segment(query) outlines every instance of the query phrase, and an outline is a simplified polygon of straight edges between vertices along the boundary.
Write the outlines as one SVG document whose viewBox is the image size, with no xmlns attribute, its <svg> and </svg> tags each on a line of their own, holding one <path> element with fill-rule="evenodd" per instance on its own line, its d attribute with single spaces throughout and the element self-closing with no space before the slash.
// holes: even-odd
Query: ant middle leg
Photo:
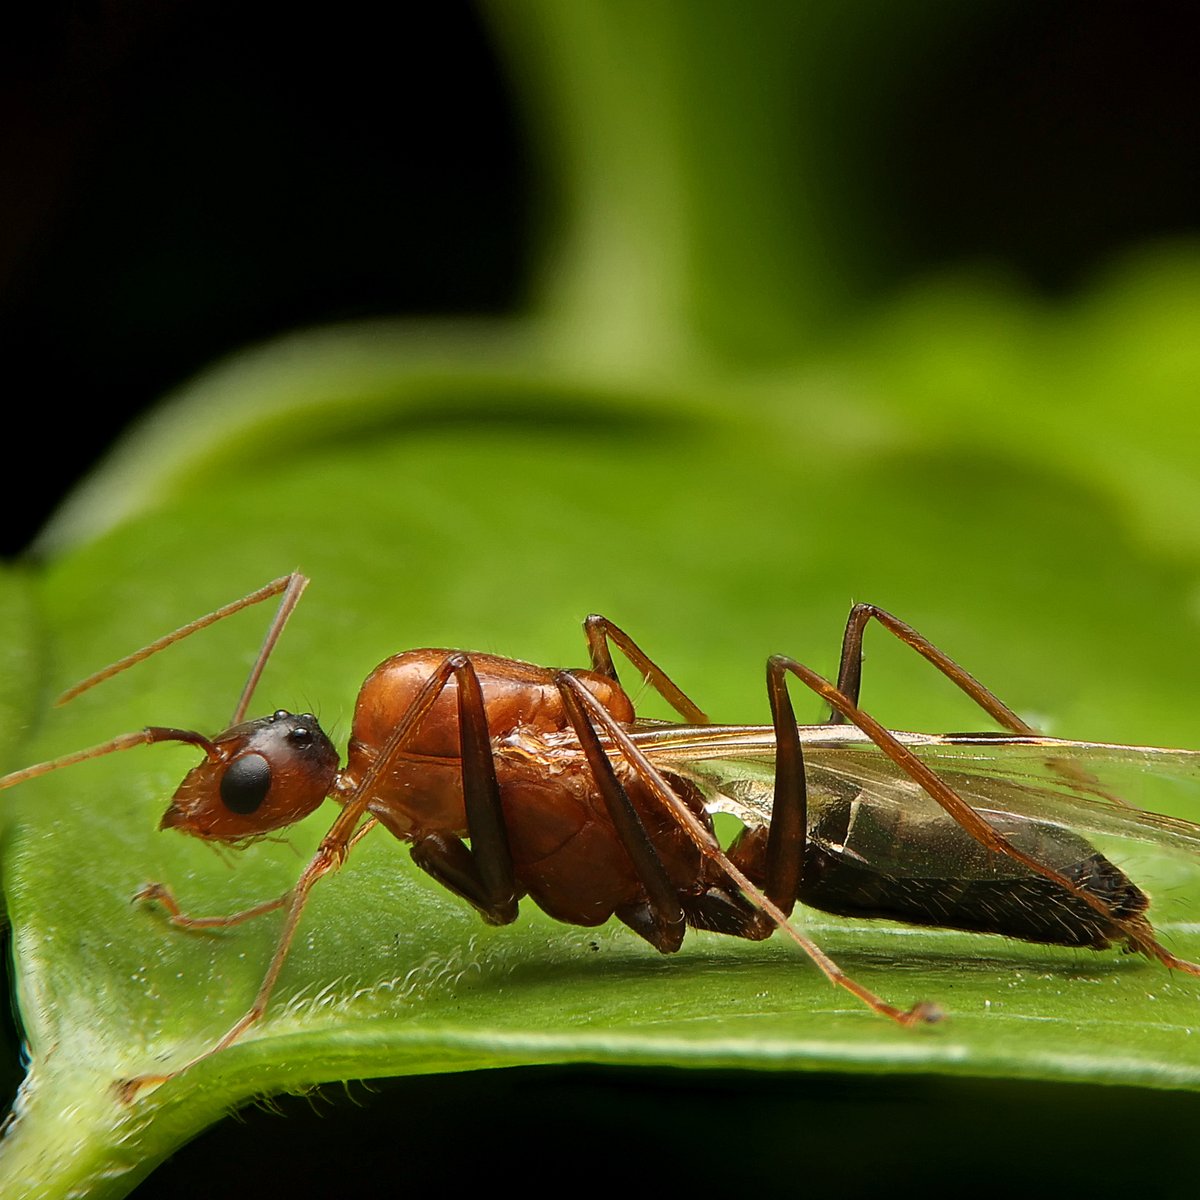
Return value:
<svg viewBox="0 0 1200 1200">
<path fill-rule="evenodd" d="M 939 1021 L 942 1012 L 934 1005 L 922 1002 L 906 1010 L 892 1006 L 850 977 L 811 940 L 800 933 L 788 920 L 781 908 L 722 850 L 711 830 L 697 817 L 604 706 L 570 672 L 563 671 L 555 677 L 569 716 L 589 759 L 603 774 L 612 773 L 612 764 L 597 734 L 597 728 L 605 734 L 648 790 L 676 820 L 680 829 L 692 840 L 703 856 L 741 897 L 761 910 L 772 924 L 797 945 L 833 984 L 849 992 L 873 1011 L 904 1026 Z M 726 932 L 740 932 L 740 925 L 735 916 Z M 723 908 L 728 914 L 739 906 L 736 900 Z M 722 902 L 715 900 L 709 911 L 716 914 Z M 790 909 L 794 896 L 787 902 Z"/>
<path fill-rule="evenodd" d="M 579 740 L 594 780 L 619 839 L 629 855 L 646 897 L 644 901 L 623 906 L 615 912 L 619 919 L 663 953 L 673 953 L 681 947 L 686 929 L 685 912 L 679 893 L 638 811 L 618 777 L 602 745 L 580 694 L 586 691 L 568 672 L 561 672 L 557 681 L 566 714 Z"/>
<path fill-rule="evenodd" d="M 592 614 L 585 619 L 584 627 L 593 669 L 615 682 L 620 683 L 608 643 L 616 644 L 646 682 L 685 720 L 693 724 L 709 724 L 709 718 L 640 647 L 636 642 L 619 627 L 602 615 Z"/>
</svg>

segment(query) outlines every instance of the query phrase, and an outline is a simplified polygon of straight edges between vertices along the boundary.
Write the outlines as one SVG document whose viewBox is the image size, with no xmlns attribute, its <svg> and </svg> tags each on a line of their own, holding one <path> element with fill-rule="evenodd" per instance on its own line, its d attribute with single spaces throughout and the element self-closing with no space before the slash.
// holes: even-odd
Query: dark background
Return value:
<svg viewBox="0 0 1200 1200">
<path fill-rule="evenodd" d="M 125 3 L 28 6 L 9 15 L 0 49 L 0 149 L 6 186 L 0 196 L 0 346 L 10 451 L 2 551 L 19 553 L 63 494 L 137 413 L 210 361 L 230 350 L 306 324 L 385 314 L 469 314 L 518 312 L 525 294 L 545 194 L 487 26 L 474 6 L 451 0 L 384 17 L 361 0 L 346 0 L 315 15 L 271 5 L 130 0 Z M 873 100 L 856 135 L 870 140 L 871 188 L 889 219 L 889 249 L 874 265 L 878 290 L 943 264 L 997 262 L 1040 292 L 1067 295 L 1122 246 L 1197 229 L 1200 206 L 1200 92 L 1194 80 L 1200 9 L 1185 1 L 1031 3 L 986 6 Z"/>
<path fill-rule="evenodd" d="M 527 294 L 546 191 L 486 25 L 472 6 L 449 0 L 383 23 L 373 5 L 345 0 L 314 17 L 289 9 L 196 0 L 131 0 L 123 4 L 39 5 L 9 17 L 1 46 L 0 343 L 9 452 L 2 551 L 20 553 L 59 499 L 140 411 L 221 354 L 303 325 L 369 316 L 519 313 Z M 1056 1109 L 1060 1138 L 1087 1148 L 1106 1119 L 1122 1127 L 1121 1153 L 1104 1171 L 1136 1170 L 1153 1195 L 1173 1171 L 1143 1161 L 1159 1112 L 1153 1094 L 1062 1087 L 811 1077 L 761 1084 L 789 1126 L 764 1129 L 741 1076 L 570 1069 L 403 1081 L 347 1101 L 331 1088 L 312 1106 L 288 1100 L 286 1122 L 261 1112 L 206 1133 L 145 1185 L 145 1196 L 280 1193 L 297 1200 L 342 1188 L 437 1188 L 452 1180 L 572 1189 L 582 1177 L 610 1187 L 707 1184 L 759 1193 L 794 1168 L 796 1186 L 856 1195 L 943 1181 L 956 1164 L 971 1169 L 995 1145 L 995 1179 L 1028 1196 L 1073 1185 L 1037 1176 L 1039 1133 L 1026 1130 L 1022 1115 Z M 911 70 L 897 94 L 877 97 L 871 181 L 891 219 L 890 252 L 876 264 L 879 292 L 935 268 L 965 262 L 998 263 L 1040 294 L 1068 298 L 1122 247 L 1196 231 L 1200 220 L 1200 93 L 1194 79 L 1200 12 L 1193 3 L 1026 2 L 999 5 Z M 821 1159 L 820 1145 L 882 1086 L 895 1092 L 889 1128 L 863 1131 L 863 1160 L 851 1165 Z M 934 1127 L 950 1096 L 963 1128 Z M 867 1172 L 877 1159 L 891 1159 L 887 1176 Z"/>
</svg>

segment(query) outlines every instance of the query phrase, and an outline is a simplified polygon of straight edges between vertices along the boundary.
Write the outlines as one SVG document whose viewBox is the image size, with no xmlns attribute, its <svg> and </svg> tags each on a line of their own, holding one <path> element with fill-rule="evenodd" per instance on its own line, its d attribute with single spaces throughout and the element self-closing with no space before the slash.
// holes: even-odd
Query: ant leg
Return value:
<svg viewBox="0 0 1200 1200">
<path fill-rule="evenodd" d="M 677 891 L 637 810 L 617 776 L 592 723 L 572 684 L 582 687 L 569 673 L 562 672 L 556 680 L 568 718 L 578 737 L 593 776 L 621 842 L 628 853 L 647 896 L 645 904 L 616 914 L 628 925 L 663 953 L 672 953 L 680 949 L 686 929 L 685 914 Z"/>
<path fill-rule="evenodd" d="M 505 925 L 517 919 L 518 901 L 512 858 L 496 774 L 486 710 L 477 674 L 468 656 L 459 653 L 447 660 L 457 685 L 463 787 L 470 849 L 460 838 L 435 834 L 414 840 L 410 852 L 414 862 L 445 887 L 470 902 L 490 925 Z"/>
<path fill-rule="evenodd" d="M 285 906 L 292 898 L 293 888 L 274 900 L 263 902 L 248 909 L 224 916 L 204 917 L 192 917 L 182 911 L 169 888 L 162 883 L 151 883 L 142 887 L 131 899 L 132 903 L 146 902 L 158 904 L 166 911 L 169 922 L 176 927 L 187 929 L 213 929 L 230 927 Z"/>
<path fill-rule="evenodd" d="M 785 675 L 772 660 L 767 665 L 767 684 L 776 742 L 774 791 L 771 820 L 767 828 L 744 829 L 730 850 L 730 858 L 751 875 L 763 880 L 763 893 L 785 915 L 790 915 L 800 891 L 807 844 L 807 784 L 802 748 Z M 754 940 L 766 939 L 776 928 L 768 914 L 742 897 L 716 888 L 691 902 L 688 911 L 689 923 L 713 931 Z"/>
<path fill-rule="evenodd" d="M 337 846 L 331 844 L 328 835 L 288 896 L 288 911 L 283 930 L 268 968 L 252 1006 L 216 1043 L 172 1072 L 160 1074 L 148 1074 L 121 1081 L 116 1086 L 117 1095 L 124 1103 L 131 1103 L 144 1087 L 159 1085 L 229 1047 L 263 1015 L 292 943 L 311 888 L 319 878 L 340 866 L 348 843 Z"/>
<path fill-rule="evenodd" d="M 469 819 L 477 821 L 478 835 L 487 841 L 492 834 L 487 824 L 498 816 L 504 846 L 508 844 L 498 803 L 494 814 L 487 813 L 489 784 L 479 779 L 481 763 L 495 784 L 487 726 L 472 725 L 470 710 L 477 705 L 482 710 L 481 690 L 467 655 L 453 653 L 440 664 L 420 691 L 352 792 L 344 798 L 343 807 L 286 900 L 287 914 L 276 948 L 252 1006 L 216 1043 L 171 1073 L 145 1075 L 121 1082 L 117 1090 L 122 1101 L 131 1102 L 143 1087 L 160 1084 L 229 1047 L 263 1016 L 289 952 L 312 887 L 320 878 L 341 866 L 358 839 L 373 823 L 366 812 L 377 782 L 389 770 L 393 760 L 409 742 L 452 677 L 457 677 L 462 740 L 464 789 Z M 484 868 L 493 882 L 504 877 L 504 862 Z"/>
<path fill-rule="evenodd" d="M 294 889 L 290 889 L 277 898 L 228 915 L 209 917 L 193 917 L 183 912 L 170 889 L 162 883 L 149 883 L 140 889 L 131 899 L 132 903 L 144 902 L 158 904 L 166 911 L 169 922 L 176 927 L 187 929 L 210 929 L 231 927 L 286 906 L 292 899 Z M 371 817 L 355 833 L 347 848 L 347 855 L 359 841 L 374 828 L 378 821 Z"/>
<path fill-rule="evenodd" d="M 874 605 L 861 603 L 852 607 L 845 630 L 838 674 L 838 690 L 857 706 L 860 698 L 864 633 L 867 623 L 872 619 L 927 660 L 999 724 L 1017 736 L 1037 738 L 1042 736 L 1039 730 L 1025 722 L 978 680 L 916 630 L 890 613 Z M 1050 759 L 1048 765 L 1068 783 L 1118 806 L 1125 806 L 1127 802 L 1105 790 L 1095 777 L 1075 763 Z M 833 707 L 828 724 L 843 724 L 846 718 Z"/>
<path fill-rule="evenodd" d="M 619 681 L 608 643 L 616 644 L 646 682 L 686 721 L 695 724 L 709 724 L 709 718 L 625 632 L 606 618 L 598 614 L 592 614 L 585 619 L 584 628 L 594 670 L 615 682 Z"/>
<path fill-rule="evenodd" d="M 1112 940 L 1124 941 L 1128 947 L 1173 968 L 1200 976 L 1200 966 L 1177 958 L 1158 943 L 1151 925 L 1144 916 L 1125 918 L 1117 916 L 1102 898 L 1013 845 L 911 750 L 829 681 L 797 661 L 783 656 L 774 656 L 770 661 L 773 670 L 794 675 L 835 711 L 858 727 L 895 765 L 917 784 L 964 830 L 990 851 L 1004 855 L 1080 899 L 1112 925 Z"/>
<path fill-rule="evenodd" d="M 616 749 L 635 771 L 642 782 L 672 816 L 705 858 L 714 864 L 803 951 L 832 983 L 850 992 L 875 1012 L 905 1026 L 939 1020 L 941 1015 L 937 1007 L 923 1002 L 905 1011 L 888 1004 L 847 975 L 813 942 L 792 926 L 778 906 L 722 851 L 713 834 L 688 807 L 624 729 L 580 681 L 565 671 L 558 674 L 556 682 L 565 700 L 569 690 L 578 704 L 568 711 L 579 711 L 582 721 L 571 720 L 580 734 L 585 726 L 591 726 L 594 741 L 596 726 L 613 742 Z M 601 755 L 608 757 L 602 746 Z"/>
<path fill-rule="evenodd" d="M 729 857 L 748 874 L 763 881 L 762 892 L 784 915 L 790 915 L 800 893 L 807 843 L 807 783 L 802 748 L 785 674 L 768 661 L 767 684 L 776 742 L 775 774 L 771 822 L 766 828 L 746 828 L 729 850 Z M 776 927 L 768 914 L 748 901 L 744 896 L 714 888 L 688 905 L 688 919 L 691 924 L 720 933 L 756 940 L 768 938 Z"/>
<path fill-rule="evenodd" d="M 785 675 L 772 660 L 767 665 L 767 684 L 776 744 L 773 804 L 766 851 L 765 893 L 785 914 L 790 914 L 800 889 L 807 839 L 807 782 L 801 742 Z"/>
<path fill-rule="evenodd" d="M 928 661 L 999 724 L 1014 734 L 1038 737 L 1040 732 L 1021 719 L 978 680 L 916 630 L 887 611 L 872 604 L 858 603 L 851 609 L 844 634 L 839 668 L 837 690 L 854 704 L 858 706 L 861 686 L 864 631 L 871 618 Z M 848 719 L 834 706 L 828 724 L 842 724 Z"/>
</svg>

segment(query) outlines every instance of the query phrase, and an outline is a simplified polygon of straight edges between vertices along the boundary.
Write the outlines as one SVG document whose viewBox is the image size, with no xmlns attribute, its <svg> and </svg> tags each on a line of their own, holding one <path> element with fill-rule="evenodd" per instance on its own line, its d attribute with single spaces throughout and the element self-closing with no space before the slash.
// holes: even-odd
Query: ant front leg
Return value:
<svg viewBox="0 0 1200 1200">
<path fill-rule="evenodd" d="M 288 910 L 282 932 L 262 983 L 251 1007 L 217 1042 L 173 1071 L 147 1074 L 120 1081 L 116 1088 L 118 1099 L 130 1104 L 145 1087 L 160 1085 L 228 1048 L 264 1015 L 294 938 L 311 889 L 317 880 L 338 867 L 344 859 L 351 839 L 347 838 L 339 844 L 328 835 L 294 887 L 279 903 L 269 902 L 272 907 L 287 906 Z M 250 915 L 258 915 L 254 910 L 245 910 Z M 270 911 L 270 907 L 264 906 L 259 911 Z"/>
<path fill-rule="evenodd" d="M 168 885 L 156 882 L 146 884 L 132 897 L 131 902 L 157 904 L 165 910 L 169 922 L 175 927 L 192 930 L 206 930 L 232 927 L 259 916 L 284 908 L 292 901 L 295 889 L 290 889 L 278 897 L 232 914 L 208 917 L 193 917 L 183 912 Z M 379 822 L 374 818 L 369 818 L 354 834 L 347 848 L 347 854 Z"/>
<path fill-rule="evenodd" d="M 464 801 L 470 848 L 459 838 L 441 834 L 429 835 L 414 840 L 410 852 L 415 863 L 449 890 L 470 902 L 490 925 L 505 925 L 515 920 L 519 911 L 513 864 L 491 744 L 490 731 L 482 692 L 476 672 L 467 654 L 455 654 L 446 663 L 457 682 L 458 708 Z"/>
<path fill-rule="evenodd" d="M 118 1090 L 122 1100 L 131 1102 L 142 1088 L 163 1083 L 229 1047 L 263 1017 L 285 963 L 313 886 L 324 876 L 342 866 L 354 845 L 376 822 L 366 811 L 377 787 L 415 735 L 452 677 L 458 681 L 464 788 L 469 826 L 486 843 L 507 838 L 499 805 L 487 725 L 471 717 L 472 710 L 482 710 L 482 699 L 477 677 L 467 655 L 453 653 L 444 660 L 418 693 L 352 792 L 344 797 L 344 806 L 293 889 L 284 898 L 236 916 L 235 920 L 283 906 L 287 911 L 276 948 L 251 1008 L 212 1046 L 171 1073 L 146 1075 L 122 1082 Z M 471 868 L 492 896 L 500 893 L 512 874 L 511 861 L 495 854 L 484 867 Z M 501 898 L 495 901 L 497 914 L 508 914 Z M 509 903 L 515 917 L 515 894 Z"/>
<path fill-rule="evenodd" d="M 292 898 L 293 888 L 276 899 L 264 902 L 233 914 L 209 917 L 193 917 L 183 912 L 170 889 L 163 883 L 151 883 L 142 887 L 132 898 L 131 903 L 146 903 L 157 904 L 164 909 L 171 924 L 179 928 L 194 930 L 205 930 L 231 927 L 286 906 Z"/>
</svg>

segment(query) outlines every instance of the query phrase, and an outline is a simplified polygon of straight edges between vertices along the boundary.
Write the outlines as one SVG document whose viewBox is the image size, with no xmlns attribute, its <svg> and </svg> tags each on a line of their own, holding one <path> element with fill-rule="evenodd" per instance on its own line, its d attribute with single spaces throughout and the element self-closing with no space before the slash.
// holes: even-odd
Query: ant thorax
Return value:
<svg viewBox="0 0 1200 1200">
<path fill-rule="evenodd" d="M 493 740 L 493 746 L 498 756 L 506 760 L 520 762 L 539 767 L 549 774 L 557 774 L 577 766 L 579 761 L 580 749 L 578 739 L 571 733 L 564 731 L 548 731 L 532 725 L 520 725 L 503 736 Z"/>
</svg>

